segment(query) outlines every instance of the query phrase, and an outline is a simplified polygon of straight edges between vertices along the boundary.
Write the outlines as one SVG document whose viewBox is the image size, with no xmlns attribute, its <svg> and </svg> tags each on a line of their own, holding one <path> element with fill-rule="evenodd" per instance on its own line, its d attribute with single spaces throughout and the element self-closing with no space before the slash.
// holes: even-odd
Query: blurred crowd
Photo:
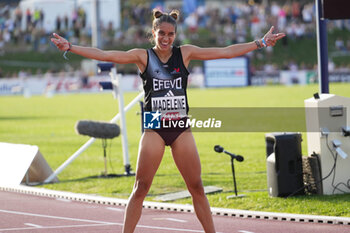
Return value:
<svg viewBox="0 0 350 233">
<path fill-rule="evenodd" d="M 268 5 L 258 4 L 253 1 L 232 3 L 225 5 L 212 2 L 199 6 L 190 14 L 181 13 L 178 26 L 177 44 L 194 43 L 200 46 L 208 46 L 212 45 L 223 46 L 235 43 L 240 43 L 263 36 L 271 25 L 275 25 L 275 31 L 282 31 L 286 33 L 288 40 L 297 40 L 303 38 L 316 38 L 315 10 L 314 1 L 302 4 L 298 1 L 288 0 L 282 3 L 274 2 Z M 45 13 L 38 9 L 32 12 L 28 9 L 24 10 L 16 6 L 7 6 L 1 7 L 0 14 L 0 55 L 4 53 L 4 48 L 8 45 L 15 49 L 31 49 L 37 51 L 45 51 L 51 48 L 49 38 L 52 32 L 46 30 L 42 27 Z M 148 44 L 151 27 L 151 6 L 145 3 L 139 5 L 122 7 L 120 28 L 116 29 L 114 25 L 110 23 L 100 25 L 102 43 L 103 47 L 108 49 L 116 46 L 139 45 Z M 57 17 L 55 24 L 55 31 L 66 37 L 73 43 L 84 45 L 91 45 L 91 26 L 86 24 L 86 17 L 88 13 L 79 8 L 61 18 Z M 350 29 L 350 20 L 338 20 L 329 22 L 327 26 L 330 31 L 334 28 Z M 337 39 L 335 47 L 341 51 L 350 51 L 350 41 L 341 37 Z M 182 10 L 182 5 L 171 7 Z M 20 23 L 25 16 L 25 25 Z M 161 9 L 169 12 L 172 9 Z"/>
<path fill-rule="evenodd" d="M 209 4 L 199 6 L 193 13 L 180 17 L 178 38 L 180 43 L 184 43 L 199 39 L 201 29 L 207 29 L 210 33 L 208 36 L 208 43 L 219 45 L 224 45 L 246 41 L 249 37 L 254 38 L 261 37 L 269 25 L 275 25 L 276 30 L 286 32 L 289 37 L 298 38 L 306 36 L 314 36 L 314 3 L 302 5 L 297 1 L 286 1 L 286 4 L 281 5 L 274 2 L 270 5 L 239 3 L 231 4 L 226 7 L 222 7 L 222 5 L 212 6 Z M 43 10 L 37 9 L 32 12 L 28 9 L 24 10 L 14 6 L 8 6 L 2 9 L 0 17 L 0 40 L 2 44 L 11 42 L 17 44 L 21 42 L 34 44 L 40 42 L 44 42 L 42 38 L 52 33 L 46 31 L 41 27 L 45 16 Z M 116 30 L 113 24 L 101 25 L 102 37 L 105 46 L 111 46 L 115 43 L 122 44 L 142 44 L 148 42 L 147 34 L 150 32 L 151 20 L 151 10 L 148 4 L 126 7 L 122 11 L 122 20 L 120 29 Z M 73 11 L 71 15 L 65 15 L 63 18 L 57 17 L 55 24 L 55 31 L 65 33 L 67 37 L 72 37 L 84 43 L 91 32 L 89 25 L 86 25 L 86 12 L 80 8 Z M 21 27 L 22 17 L 25 17 L 25 28 Z M 181 10 L 182 6 L 174 6 Z M 37 49 L 35 45 L 32 48 Z M 162 9 L 166 11 L 170 9 Z"/>
<path fill-rule="evenodd" d="M 31 46 L 34 51 L 39 51 L 39 45 L 44 45 L 48 43 L 48 38 L 52 33 L 51 31 L 47 31 L 43 26 L 45 16 L 45 12 L 41 9 L 36 9 L 32 11 L 29 9 L 24 10 L 17 6 L 5 5 L 7 6 L 1 7 L 0 14 L 0 54 L 4 52 L 4 46 L 9 45 L 13 49 L 18 49 L 27 50 L 28 46 Z M 86 28 L 86 12 L 81 8 L 73 10 L 70 16 L 66 14 L 62 18 L 58 16 L 55 21 L 55 31 L 62 32 L 68 36 L 79 39 L 80 37 L 81 30 Z"/>
</svg>

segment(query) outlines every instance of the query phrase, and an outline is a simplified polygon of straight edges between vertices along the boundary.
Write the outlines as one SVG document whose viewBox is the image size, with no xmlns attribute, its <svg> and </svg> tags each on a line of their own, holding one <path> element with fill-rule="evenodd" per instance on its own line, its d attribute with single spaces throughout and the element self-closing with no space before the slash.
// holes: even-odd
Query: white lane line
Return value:
<svg viewBox="0 0 350 233">
<path fill-rule="evenodd" d="M 106 209 L 119 212 L 124 212 L 124 209 L 111 207 L 106 207 Z"/>
<path fill-rule="evenodd" d="M 187 232 L 199 232 L 203 233 L 205 231 L 201 230 L 196 230 L 188 229 L 172 228 L 162 227 L 150 226 L 142 225 L 138 225 L 135 227 L 146 228 L 152 229 L 167 230 L 172 231 Z"/>
<path fill-rule="evenodd" d="M 73 201 L 70 201 L 72 200 L 61 198 L 56 198 L 57 201 L 68 202 L 68 203 Z"/>
<path fill-rule="evenodd" d="M 54 226 L 48 226 L 40 228 L 42 229 L 57 229 L 70 228 L 89 227 L 94 227 L 110 225 L 114 225 L 123 226 L 123 224 L 119 223 L 114 223 L 112 224 L 94 224 L 78 225 L 74 225 Z M 186 229 L 172 228 L 160 227 L 152 226 L 140 225 L 135 226 L 138 228 L 146 228 L 153 229 L 164 230 L 174 232 L 174 231 L 183 232 L 198 232 L 202 233 L 205 231 L 199 230 Z M 37 229 L 39 228 L 29 227 L 27 228 L 14 228 L 0 229 L 0 232 L 11 231 L 25 231 L 30 230 Z"/>
<path fill-rule="evenodd" d="M 255 233 L 253 232 L 247 231 L 241 230 L 240 230 L 237 232 L 244 233 Z"/>
<path fill-rule="evenodd" d="M 16 211 L 2 210 L 0 208 L 0 212 L 12 214 L 23 215 L 38 217 L 66 220 L 77 221 L 93 223 L 97 224 L 81 225 L 62 226 L 42 227 L 41 229 L 61 228 L 74 227 L 95 226 L 112 225 L 116 225 L 123 226 L 123 224 L 122 223 L 118 223 L 99 221 L 83 219 L 73 218 L 64 217 L 47 215 L 36 214 L 23 212 Z M 136 227 L 142 228 L 155 229 L 165 230 L 169 231 L 188 232 L 205 232 L 202 230 L 182 229 L 178 228 L 156 227 L 158 226 L 137 225 Z M 26 230 L 35 229 L 33 228 L 9 228 L 5 229 L 0 229 L 0 233 L 2 231 L 23 230 Z"/>
<path fill-rule="evenodd" d="M 4 210 L 0 209 L 0 212 L 11 214 L 24 215 L 38 217 L 49 218 L 56 219 L 67 220 L 74 221 L 87 222 L 91 223 L 108 224 L 115 224 L 112 222 L 108 222 L 92 220 L 84 219 L 73 218 L 65 217 L 56 216 L 46 215 L 30 213 L 15 211 Z"/>
<path fill-rule="evenodd" d="M 153 218 L 153 220 L 164 220 L 177 222 L 181 222 L 184 223 L 188 221 L 185 220 L 173 218 Z"/>
<path fill-rule="evenodd" d="M 28 223 L 24 223 L 24 225 L 30 226 L 36 228 L 41 228 L 44 227 L 36 224 Z"/>
<path fill-rule="evenodd" d="M 112 224 L 94 224 L 76 225 L 71 225 L 53 226 L 48 226 L 42 227 L 39 229 L 56 229 L 71 228 L 88 227 L 95 227 L 102 226 L 113 225 L 117 225 L 121 226 L 124 225 L 119 223 L 116 223 Z M 10 231 L 25 231 L 30 230 L 37 229 L 39 228 L 32 227 L 28 227 L 24 228 L 12 228 L 0 229 L 1 232 Z"/>
</svg>

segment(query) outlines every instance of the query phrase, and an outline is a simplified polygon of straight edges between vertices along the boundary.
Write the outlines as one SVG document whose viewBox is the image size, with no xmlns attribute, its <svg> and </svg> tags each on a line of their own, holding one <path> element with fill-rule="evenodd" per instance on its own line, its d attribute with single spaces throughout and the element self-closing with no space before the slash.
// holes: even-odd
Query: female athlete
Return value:
<svg viewBox="0 0 350 233">
<path fill-rule="evenodd" d="M 179 46 L 173 45 L 176 35 L 179 12 L 175 10 L 168 14 L 155 9 L 153 15 L 152 33 L 155 46 L 149 49 L 141 49 L 137 48 L 126 51 L 104 51 L 96 48 L 73 45 L 60 36 L 54 33 L 51 41 L 62 51 L 68 51 L 92 59 L 122 64 L 133 63 L 137 66 L 141 76 L 145 93 L 145 111 L 159 111 L 166 121 L 166 116 L 187 114 L 188 110 L 187 97 L 186 93 L 188 72 L 187 68 L 191 60 L 205 60 L 237 57 L 257 49 L 269 46 L 274 46 L 277 41 L 286 35 L 282 33 L 273 34 L 273 26 L 261 39 L 246 43 L 232 45 L 220 48 L 216 47 L 203 48 L 188 44 Z M 186 118 L 181 117 L 176 120 L 185 122 L 169 129 L 162 127 L 160 129 L 146 130 L 141 137 L 138 155 L 134 187 L 128 201 L 124 218 L 123 233 L 129 233 L 133 232 L 141 216 L 143 201 L 151 186 L 153 179 L 163 157 L 165 146 L 170 146 L 172 155 L 176 165 L 181 174 L 192 197 L 195 212 L 206 233 L 214 233 L 215 229 L 208 200 L 205 194 L 201 178 L 201 165 L 195 142 L 190 127 L 186 126 Z M 183 125 L 185 127 L 177 127 Z"/>
</svg>

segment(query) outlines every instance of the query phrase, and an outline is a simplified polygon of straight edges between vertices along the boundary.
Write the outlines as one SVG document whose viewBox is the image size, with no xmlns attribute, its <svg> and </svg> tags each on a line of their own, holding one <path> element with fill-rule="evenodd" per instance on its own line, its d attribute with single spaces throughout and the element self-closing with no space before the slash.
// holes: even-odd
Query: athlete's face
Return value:
<svg viewBox="0 0 350 233">
<path fill-rule="evenodd" d="M 174 41 L 176 35 L 175 31 L 175 27 L 171 24 L 166 22 L 162 22 L 156 30 L 152 30 L 154 41 L 155 39 L 156 46 L 159 50 L 163 51 L 170 50 L 171 47 Z"/>
</svg>

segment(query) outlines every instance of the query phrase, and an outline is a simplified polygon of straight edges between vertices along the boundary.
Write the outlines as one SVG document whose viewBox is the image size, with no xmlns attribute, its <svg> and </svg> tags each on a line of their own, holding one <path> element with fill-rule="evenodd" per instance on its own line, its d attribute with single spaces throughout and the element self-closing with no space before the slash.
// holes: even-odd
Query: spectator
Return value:
<svg viewBox="0 0 350 233">
<path fill-rule="evenodd" d="M 64 25 L 65 30 L 68 31 L 69 29 L 69 19 L 66 13 L 63 19 Z"/>
<path fill-rule="evenodd" d="M 41 29 L 42 28 L 44 27 L 44 21 L 45 15 L 43 10 L 42 8 L 39 12 L 40 16 L 39 21 Z"/>
<path fill-rule="evenodd" d="M 280 7 L 276 2 L 272 2 L 271 8 L 270 12 L 271 11 L 272 22 L 270 22 L 274 25 L 277 25 L 278 21 L 278 16 L 280 11 Z"/>
<path fill-rule="evenodd" d="M 287 14 L 285 10 L 285 8 L 280 8 L 280 10 L 278 16 L 278 30 L 285 30 L 287 21 Z"/>
<path fill-rule="evenodd" d="M 187 16 L 184 22 L 186 26 L 188 29 L 191 39 L 197 39 L 197 35 L 198 25 L 198 16 L 196 12 L 192 12 L 188 17 Z"/>
<path fill-rule="evenodd" d="M 333 62 L 334 61 L 329 59 L 328 64 L 328 71 L 330 72 L 334 72 L 335 70 L 335 63 Z"/>
<path fill-rule="evenodd" d="M 38 27 L 38 25 L 40 21 L 41 15 L 40 10 L 36 9 L 34 10 L 33 19 L 33 23 L 34 27 Z M 42 25 L 39 25 L 40 28 Z"/>
<path fill-rule="evenodd" d="M 247 31 L 247 26 L 246 26 L 247 24 L 245 19 L 244 18 L 241 18 L 237 19 L 236 35 L 236 39 L 238 43 L 244 43 L 242 42 L 246 41 Z"/>
<path fill-rule="evenodd" d="M 228 18 L 223 28 L 223 32 L 224 36 L 225 44 L 226 45 L 232 44 L 234 40 L 234 32 L 233 27 L 231 23 Z"/>
<path fill-rule="evenodd" d="M 305 5 L 302 11 L 302 16 L 303 22 L 308 24 L 312 22 L 313 17 L 312 12 L 313 4 L 309 4 Z"/>
<path fill-rule="evenodd" d="M 206 26 L 207 20 L 206 11 L 205 6 L 199 6 L 197 9 L 198 22 L 198 26 L 202 28 L 204 28 Z"/>
<path fill-rule="evenodd" d="M 338 37 L 335 42 L 335 46 L 337 50 L 342 51 L 346 51 L 346 46 L 345 48 L 344 40 L 339 37 Z"/>
<path fill-rule="evenodd" d="M 22 18 L 22 9 L 21 11 L 20 7 L 16 7 L 15 12 L 15 26 L 16 28 L 21 26 Z"/>
<path fill-rule="evenodd" d="M 292 16 L 294 19 L 298 19 L 300 16 L 300 10 L 301 12 L 300 7 L 300 3 L 297 1 L 293 1 L 292 6 Z"/>
<path fill-rule="evenodd" d="M 31 34 L 32 34 L 32 38 L 33 48 L 34 51 L 38 51 L 40 41 L 41 33 L 41 29 L 37 28 L 39 27 L 34 27 Z"/>
<path fill-rule="evenodd" d="M 27 8 L 26 13 L 26 28 L 28 32 L 30 28 L 32 23 L 32 14 L 29 8 Z"/>
<path fill-rule="evenodd" d="M 108 25 L 106 32 L 105 39 L 106 37 L 106 41 L 105 42 L 107 46 L 112 46 L 114 41 L 115 34 L 115 30 L 113 26 L 113 22 L 109 22 Z"/>
<path fill-rule="evenodd" d="M 78 11 L 78 17 L 80 21 L 82 29 L 83 28 L 87 27 L 86 26 L 86 14 L 83 8 L 80 7 Z"/>
<path fill-rule="evenodd" d="M 57 16 L 56 19 L 56 31 L 60 32 L 61 30 L 61 20 L 60 16 Z"/>
<path fill-rule="evenodd" d="M 75 23 L 76 24 L 78 17 L 78 12 L 75 8 L 72 12 L 71 18 L 72 22 L 72 24 L 71 24 L 74 29 L 74 27 Z"/>
<path fill-rule="evenodd" d="M 251 34 L 253 38 L 257 38 L 261 33 L 260 32 L 260 20 L 258 16 L 256 15 L 258 14 L 254 14 L 251 19 Z"/>
</svg>

